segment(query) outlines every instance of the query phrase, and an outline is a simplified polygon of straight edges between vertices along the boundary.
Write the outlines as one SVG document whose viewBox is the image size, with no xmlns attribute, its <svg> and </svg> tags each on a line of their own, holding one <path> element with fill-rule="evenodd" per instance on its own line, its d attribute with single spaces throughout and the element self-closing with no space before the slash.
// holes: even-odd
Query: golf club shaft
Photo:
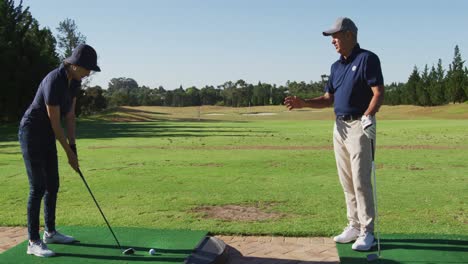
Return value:
<svg viewBox="0 0 468 264">
<path fill-rule="evenodd" d="M 79 168 L 78 171 L 78 172 L 85 185 L 93 199 L 96 205 L 105 221 L 116 242 L 120 249 L 122 250 L 122 248 L 118 240 L 109 223 L 99 205 L 93 194 L 84 177 Z"/>
<path fill-rule="evenodd" d="M 374 159 L 375 157 L 374 143 L 373 139 L 371 139 L 372 158 L 372 162 L 373 182 L 374 180 L 373 187 L 374 204 L 375 210 L 375 228 L 377 236 L 378 255 L 380 258 L 380 236 L 378 227 L 378 212 L 377 195 L 376 176 L 376 171 Z"/>
</svg>

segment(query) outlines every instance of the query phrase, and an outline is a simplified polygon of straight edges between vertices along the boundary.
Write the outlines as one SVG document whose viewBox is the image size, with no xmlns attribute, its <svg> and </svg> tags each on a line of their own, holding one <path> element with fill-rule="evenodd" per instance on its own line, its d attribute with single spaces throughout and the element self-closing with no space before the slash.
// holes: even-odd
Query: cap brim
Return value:
<svg viewBox="0 0 468 264">
<path fill-rule="evenodd" d="M 323 36 L 329 36 L 340 31 L 340 29 L 332 28 L 334 29 L 330 29 L 326 31 L 324 31 L 322 32 Z"/>
<path fill-rule="evenodd" d="M 88 70 L 96 72 L 100 72 L 101 71 L 100 67 L 96 65 L 91 67 L 85 67 L 87 66 L 78 65 Z"/>
</svg>

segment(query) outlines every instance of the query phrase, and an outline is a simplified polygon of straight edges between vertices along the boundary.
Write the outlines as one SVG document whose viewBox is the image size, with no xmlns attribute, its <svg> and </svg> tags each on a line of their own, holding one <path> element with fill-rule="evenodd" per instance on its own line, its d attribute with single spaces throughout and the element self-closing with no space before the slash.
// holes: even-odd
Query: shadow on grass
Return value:
<svg viewBox="0 0 468 264">
<path fill-rule="evenodd" d="M 381 244 L 384 250 L 400 249 L 409 250 L 439 251 L 458 252 L 468 252 L 468 241 L 459 240 L 441 239 L 381 239 Z"/>
<path fill-rule="evenodd" d="M 187 258 L 180 256 L 175 256 L 171 257 L 164 254 L 175 254 L 188 255 L 192 253 L 192 250 L 182 249 L 163 249 L 155 248 L 157 253 L 155 255 L 149 256 L 147 252 L 151 249 L 150 248 L 144 247 L 137 247 L 125 245 L 126 246 L 122 245 L 122 248 L 132 248 L 136 250 L 136 253 L 133 255 L 117 255 L 113 256 L 92 254 L 93 253 L 86 254 L 87 251 L 86 248 L 91 248 L 114 249 L 118 252 L 123 251 L 115 245 L 96 244 L 82 243 L 75 243 L 71 244 L 67 244 L 66 246 L 75 247 L 81 247 L 80 252 L 84 253 L 71 253 L 57 252 L 57 257 L 62 257 L 85 258 L 89 259 L 112 260 L 127 261 L 131 262 L 136 261 L 160 261 L 181 263 Z"/>
<path fill-rule="evenodd" d="M 208 125 L 199 125 L 192 123 L 183 123 L 187 120 L 180 120 L 174 121 L 162 120 L 147 122 L 113 122 L 98 120 L 83 120 L 78 122 L 76 131 L 78 139 L 95 139 L 127 137 L 148 137 L 152 138 L 161 137 L 209 137 L 211 136 L 226 137 L 251 136 L 258 133 L 262 134 L 272 132 L 264 130 L 260 131 L 243 130 L 234 124 L 228 125 L 233 121 L 213 121 L 213 123 L 226 122 L 224 126 Z M 0 142 L 5 142 L 18 141 L 18 124 L 6 124 L 0 126 Z M 7 145 L 0 145 L 1 148 L 13 147 L 12 143 Z"/>
<path fill-rule="evenodd" d="M 0 149 L 4 148 L 17 147 L 19 146 L 19 142 L 18 144 L 4 144 L 0 145 Z"/>
<path fill-rule="evenodd" d="M 18 129 L 19 123 L 10 123 L 6 124 L 0 124 L 0 142 L 7 142 L 14 141 L 18 142 Z M 0 145 L 0 148 L 3 148 L 12 147 L 12 145 Z"/>
<path fill-rule="evenodd" d="M 202 137 L 217 136 L 226 137 L 249 136 L 253 133 L 267 133 L 270 131 L 257 131 L 243 130 L 236 126 L 217 126 L 189 124 L 184 124 L 178 125 L 173 122 L 167 121 L 134 123 L 130 122 L 126 123 L 118 123 L 98 121 L 82 121 L 78 123 L 77 132 L 77 138 L 110 138 L 133 137 L 149 137 L 153 138 L 158 137 Z"/>
<path fill-rule="evenodd" d="M 227 121 L 220 120 L 204 119 L 197 115 L 200 113 L 198 111 L 194 111 L 192 117 L 176 117 L 172 116 L 172 113 L 168 113 L 135 109 L 123 107 L 117 107 L 115 108 L 109 109 L 100 113 L 98 118 L 101 120 L 119 121 L 138 122 L 170 121 L 179 122 L 215 122 L 225 122 Z M 244 121 L 235 121 L 231 120 L 228 122 L 246 122 Z M 175 109 L 175 112 L 178 112 L 178 109 Z"/>
<path fill-rule="evenodd" d="M 94 244 L 86 243 L 73 243 L 71 244 L 65 244 L 68 246 L 84 247 L 97 248 L 101 248 L 112 249 L 121 250 L 115 245 Z M 192 253 L 192 250 L 184 249 L 172 249 L 152 248 L 154 249 L 159 253 L 172 254 L 188 254 Z M 136 250 L 137 251 L 148 252 L 151 248 L 147 247 L 137 247 L 129 245 L 122 245 L 122 249 L 132 248 Z"/>
<path fill-rule="evenodd" d="M 126 255 L 118 256 L 109 256 L 99 255 L 87 254 L 65 253 L 57 253 L 55 257 L 70 257 L 83 259 L 84 258 L 90 259 L 111 260 L 134 262 L 142 261 L 143 262 L 155 261 L 181 263 L 185 260 L 185 257 L 171 257 L 154 255 L 150 257 L 142 255 L 124 256 Z"/>
<path fill-rule="evenodd" d="M 430 237 L 424 238 L 425 234 L 423 237 L 414 238 L 414 239 L 402 237 L 391 237 L 381 239 L 381 258 L 373 263 L 398 263 L 399 259 L 403 263 L 438 263 L 442 264 L 453 263 L 467 263 L 462 254 L 468 252 L 468 241 L 464 238 L 447 237 L 431 238 Z M 350 249 L 349 244 L 337 244 L 338 251 L 340 256 L 341 263 L 347 264 L 367 263 L 365 256 L 371 253 L 376 253 L 377 247 L 374 247 L 371 252 L 357 252 Z M 364 256 L 360 259 L 358 255 Z"/>
<path fill-rule="evenodd" d="M 112 113 L 118 111 L 118 112 L 129 113 L 133 113 L 140 114 L 140 113 L 144 114 L 163 115 L 170 115 L 170 113 L 159 112 L 155 111 L 150 111 L 138 109 L 127 108 L 121 107 L 116 107 L 118 108 L 113 108 L 108 110 L 107 112 L 102 112 L 105 113 Z"/>
<path fill-rule="evenodd" d="M 376 260 L 370 262 L 364 257 L 365 258 L 349 257 L 342 257 L 344 258 L 340 258 L 340 263 L 343 264 L 365 264 L 369 263 L 384 264 L 397 264 L 401 263 L 401 262 L 389 259 L 382 258 L 382 257 L 377 260 Z M 415 262 L 411 262 L 414 263 L 418 263 L 417 261 Z"/>
</svg>

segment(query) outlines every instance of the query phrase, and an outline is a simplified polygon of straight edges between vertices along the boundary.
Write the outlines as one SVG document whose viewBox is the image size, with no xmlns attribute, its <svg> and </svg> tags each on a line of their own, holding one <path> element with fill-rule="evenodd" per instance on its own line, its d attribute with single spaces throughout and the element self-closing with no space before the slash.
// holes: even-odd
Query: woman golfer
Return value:
<svg viewBox="0 0 468 264">
<path fill-rule="evenodd" d="M 27 209 L 28 233 L 29 241 L 26 253 L 42 257 L 54 256 L 54 252 L 47 248 L 47 243 L 73 243 L 75 238 L 58 233 L 55 227 L 56 202 L 59 185 L 58 162 L 57 156 L 56 139 L 60 142 L 68 158 L 68 163 L 76 172 L 79 167 L 75 142 L 75 114 L 76 98 L 83 78 L 89 76 L 90 71 L 101 71 L 97 64 L 97 54 L 91 46 L 83 44 L 75 48 L 71 56 L 65 60 L 59 67 L 49 73 L 40 84 L 34 99 L 21 120 L 19 130 L 19 139 L 26 169 L 29 180 L 29 195 Z M 39 217 L 42 198 L 44 202 L 44 210 L 45 230 L 42 241 L 39 234 Z M 66 135 L 62 128 L 61 123 L 62 117 L 65 121 Z"/>
</svg>

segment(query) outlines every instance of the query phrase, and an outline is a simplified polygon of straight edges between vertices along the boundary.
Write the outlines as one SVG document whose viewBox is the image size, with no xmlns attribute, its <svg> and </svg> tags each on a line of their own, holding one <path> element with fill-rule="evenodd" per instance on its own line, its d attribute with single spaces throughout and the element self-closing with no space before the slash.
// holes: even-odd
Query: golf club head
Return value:
<svg viewBox="0 0 468 264">
<path fill-rule="evenodd" d="M 368 254 L 367 256 L 367 260 L 368 262 L 372 262 L 379 259 L 379 256 L 376 254 Z"/>
<path fill-rule="evenodd" d="M 133 248 L 129 248 L 125 250 L 122 252 L 124 255 L 132 255 L 136 252 L 135 251 Z"/>
</svg>

